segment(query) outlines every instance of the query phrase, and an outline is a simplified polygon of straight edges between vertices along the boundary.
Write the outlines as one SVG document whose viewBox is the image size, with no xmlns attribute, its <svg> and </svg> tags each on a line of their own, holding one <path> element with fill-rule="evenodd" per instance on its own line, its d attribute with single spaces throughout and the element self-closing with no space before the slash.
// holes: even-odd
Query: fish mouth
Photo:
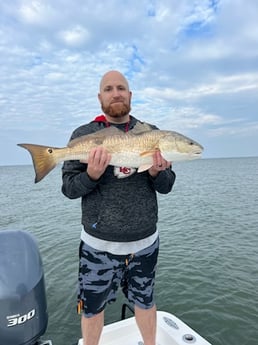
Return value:
<svg viewBox="0 0 258 345">
<path fill-rule="evenodd" d="M 191 156 L 195 158 L 199 158 L 202 154 L 202 151 L 198 152 L 196 152 L 191 155 Z"/>
<path fill-rule="evenodd" d="M 202 151 L 196 151 L 198 152 L 193 152 L 193 155 L 201 155 L 202 153 Z"/>
<path fill-rule="evenodd" d="M 202 151 L 199 151 L 195 152 L 187 153 L 189 154 L 189 158 L 198 158 L 202 155 Z"/>
</svg>

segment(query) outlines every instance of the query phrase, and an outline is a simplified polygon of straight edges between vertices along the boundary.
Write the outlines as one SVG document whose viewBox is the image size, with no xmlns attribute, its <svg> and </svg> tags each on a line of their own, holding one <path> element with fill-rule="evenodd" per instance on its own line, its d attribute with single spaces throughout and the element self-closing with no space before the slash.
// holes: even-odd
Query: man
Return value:
<svg viewBox="0 0 258 345">
<path fill-rule="evenodd" d="M 156 192 L 165 194 L 171 192 L 175 179 L 175 174 L 171 169 L 171 163 L 167 161 L 157 151 L 153 156 L 153 165 L 148 171 L 137 173 L 136 169 L 124 167 L 114 167 L 109 165 L 111 156 L 104 147 L 98 146 L 91 150 L 87 163 L 76 161 L 66 161 L 63 166 L 63 180 L 62 191 L 69 199 L 81 198 L 82 216 L 82 223 L 83 227 L 81 235 L 79 277 L 78 307 L 82 312 L 81 326 L 84 345 L 97 345 L 99 341 L 104 322 L 104 311 L 106 304 L 115 301 L 117 289 L 121 286 L 125 295 L 134 306 L 136 321 L 142 335 L 145 345 L 155 345 L 156 331 L 156 308 L 153 297 L 154 282 L 159 245 L 157 226 L 157 199 Z M 129 131 L 140 121 L 130 115 L 131 105 L 131 92 L 126 78 L 119 71 L 109 71 L 102 77 L 98 96 L 104 115 L 99 116 L 89 124 L 81 126 L 73 132 L 71 139 L 94 132 L 109 126 L 115 126 L 125 132 Z"/>
</svg>

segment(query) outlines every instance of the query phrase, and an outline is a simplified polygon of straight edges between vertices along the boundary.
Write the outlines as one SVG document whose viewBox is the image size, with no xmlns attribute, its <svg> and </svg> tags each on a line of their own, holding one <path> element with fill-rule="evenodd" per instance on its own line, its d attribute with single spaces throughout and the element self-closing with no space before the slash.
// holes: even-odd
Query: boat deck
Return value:
<svg viewBox="0 0 258 345">
<path fill-rule="evenodd" d="M 161 311 L 157 311 L 157 345 L 185 345 L 189 344 L 200 345 L 212 345 L 208 342 L 197 333 L 175 316 L 169 313 Z M 100 345 L 144 345 L 139 331 L 134 318 L 132 317 L 127 319 L 104 326 L 103 332 L 100 341 Z M 77 345 L 83 345 L 82 339 L 80 339 Z"/>
</svg>

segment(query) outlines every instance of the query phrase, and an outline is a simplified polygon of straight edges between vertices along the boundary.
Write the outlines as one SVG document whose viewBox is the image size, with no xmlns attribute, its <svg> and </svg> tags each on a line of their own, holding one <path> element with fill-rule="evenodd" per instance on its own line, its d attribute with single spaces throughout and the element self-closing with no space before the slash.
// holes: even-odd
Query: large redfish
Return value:
<svg viewBox="0 0 258 345">
<path fill-rule="evenodd" d="M 193 140 L 179 133 L 172 131 L 151 129 L 147 124 L 137 123 L 133 129 L 126 133 L 113 126 L 103 129 L 92 134 L 82 136 L 70 141 L 66 147 L 60 148 L 31 144 L 17 144 L 29 151 L 32 157 L 35 173 L 35 184 L 43 179 L 59 162 L 69 160 L 81 160 L 87 162 L 89 152 L 93 148 L 97 146 L 105 147 L 111 155 L 111 160 L 110 165 L 122 167 L 138 168 L 138 173 L 151 168 L 153 160 L 152 156 L 154 152 L 158 150 L 167 161 L 175 161 L 188 160 L 200 158 L 203 150 L 202 146 Z"/>
</svg>

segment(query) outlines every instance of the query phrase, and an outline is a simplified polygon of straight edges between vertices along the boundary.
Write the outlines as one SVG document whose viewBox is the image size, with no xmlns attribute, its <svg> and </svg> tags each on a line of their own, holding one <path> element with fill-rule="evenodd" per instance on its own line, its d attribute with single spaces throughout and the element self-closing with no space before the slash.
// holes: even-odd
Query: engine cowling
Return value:
<svg viewBox="0 0 258 345">
<path fill-rule="evenodd" d="M 40 337 L 44 334 L 47 328 L 48 318 L 43 266 L 38 246 L 34 236 L 25 231 L 19 230 L 0 230 L 0 345 L 36 345 Z"/>
</svg>

